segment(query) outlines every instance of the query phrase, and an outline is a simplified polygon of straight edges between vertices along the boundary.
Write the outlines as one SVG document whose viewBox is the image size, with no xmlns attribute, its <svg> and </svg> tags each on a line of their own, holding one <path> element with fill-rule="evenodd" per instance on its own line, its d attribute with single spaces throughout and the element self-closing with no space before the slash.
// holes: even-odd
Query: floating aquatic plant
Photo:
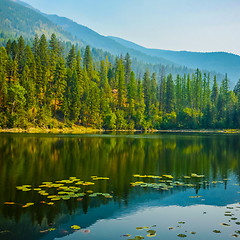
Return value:
<svg viewBox="0 0 240 240">
<path fill-rule="evenodd" d="M 81 227 L 77 225 L 72 225 L 71 228 L 75 230 L 79 230 Z"/>
<path fill-rule="evenodd" d="M 184 234 L 178 234 L 177 236 L 181 238 L 186 238 L 188 236 Z"/>
</svg>

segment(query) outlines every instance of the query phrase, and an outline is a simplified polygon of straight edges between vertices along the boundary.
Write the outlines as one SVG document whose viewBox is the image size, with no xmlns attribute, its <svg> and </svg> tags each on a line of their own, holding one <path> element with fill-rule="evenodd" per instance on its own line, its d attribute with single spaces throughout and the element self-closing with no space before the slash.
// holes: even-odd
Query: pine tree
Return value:
<svg viewBox="0 0 240 240">
<path fill-rule="evenodd" d="M 85 49 L 83 61 L 83 65 L 85 66 L 89 76 L 91 79 L 93 76 L 93 66 L 90 47 L 89 44 Z"/>
<path fill-rule="evenodd" d="M 0 116 L 6 109 L 6 107 L 8 95 L 8 88 L 6 80 L 7 73 L 6 68 L 7 68 L 8 56 L 7 52 L 4 47 L 0 47 Z M 1 126 L 1 122 L 0 124 Z"/>
<path fill-rule="evenodd" d="M 127 86 L 127 94 L 128 108 L 129 118 L 132 118 L 134 116 L 135 112 L 135 105 L 137 89 L 136 81 L 134 72 L 131 72 L 130 79 L 130 81 Z"/>
<path fill-rule="evenodd" d="M 117 71 L 116 74 L 117 90 L 118 96 L 117 94 L 118 104 L 118 108 L 122 110 L 123 110 L 125 106 L 126 94 L 125 83 L 124 66 L 121 59 L 120 60 L 118 63 Z"/>
<path fill-rule="evenodd" d="M 172 74 L 169 74 L 167 77 L 167 81 L 166 88 L 167 92 L 166 93 L 166 111 L 167 113 L 171 113 L 174 109 L 175 100 L 174 87 L 174 83 L 173 79 Z"/>
<path fill-rule="evenodd" d="M 137 90 L 136 105 L 135 103 L 136 109 L 136 121 L 135 119 L 137 129 L 143 129 L 145 126 L 145 107 L 144 98 L 143 87 L 141 82 L 141 78 L 140 80 L 139 78 L 137 86 Z"/>
<path fill-rule="evenodd" d="M 151 77 L 151 105 L 157 106 L 157 77 L 155 72 L 154 72 Z"/>
<path fill-rule="evenodd" d="M 233 92 L 234 90 L 235 95 L 239 98 L 240 98 L 240 78 L 235 86 Z"/>
<path fill-rule="evenodd" d="M 182 107 L 182 94 L 181 81 L 182 81 L 180 76 L 178 73 L 176 80 L 176 85 L 175 87 L 176 91 L 175 89 L 176 97 L 176 107 L 177 111 L 180 111 Z"/>
<path fill-rule="evenodd" d="M 68 67 L 72 70 L 73 70 L 76 64 L 76 52 L 75 47 L 73 44 L 72 47 L 68 54 L 67 59 L 67 67 Z"/>
<path fill-rule="evenodd" d="M 65 62 L 63 58 L 60 58 L 57 63 L 56 65 L 56 69 L 54 73 L 54 78 L 53 91 L 55 96 L 54 97 L 54 114 L 56 117 L 56 111 L 58 106 L 60 106 L 61 107 L 63 103 L 63 99 L 65 91 L 66 85 L 66 73 Z"/>
<path fill-rule="evenodd" d="M 145 107 L 146 115 L 150 114 L 149 113 L 151 102 L 151 86 L 150 73 L 148 69 L 147 69 L 144 75 L 143 82 L 143 86 L 144 100 L 146 108 Z"/>
<path fill-rule="evenodd" d="M 187 96 L 187 105 L 188 107 L 192 107 L 192 94 L 191 81 L 189 73 L 187 76 L 187 90 L 186 88 Z"/>
<path fill-rule="evenodd" d="M 159 108 L 160 111 L 164 113 L 166 112 L 166 98 L 167 90 L 166 85 L 167 87 L 166 82 L 166 78 L 164 75 L 161 79 L 160 85 L 159 104 L 160 107 Z"/>
<path fill-rule="evenodd" d="M 10 39 L 9 39 L 6 45 L 6 48 L 5 48 L 8 56 L 10 56 L 11 52 L 11 46 L 12 44 Z"/>
<path fill-rule="evenodd" d="M 15 40 L 12 42 L 11 49 L 11 54 L 10 54 L 12 59 L 15 60 L 17 58 L 18 52 L 18 45 L 16 41 Z"/>
<path fill-rule="evenodd" d="M 128 84 L 130 80 L 132 70 L 131 67 L 131 59 L 129 53 L 127 53 L 125 57 L 124 65 L 125 73 L 125 84 Z"/>
<path fill-rule="evenodd" d="M 36 34 L 34 38 L 33 43 L 32 52 L 35 58 L 36 60 L 39 52 L 39 38 L 37 34 Z"/>
<path fill-rule="evenodd" d="M 212 89 L 211 100 L 214 106 L 216 106 L 219 92 L 217 81 L 216 74 L 214 77 L 214 81 Z"/>
<path fill-rule="evenodd" d="M 24 40 L 22 36 L 20 36 L 18 40 L 18 53 L 17 57 L 18 65 L 19 73 L 21 74 L 24 68 L 25 62 L 25 44 Z"/>
<path fill-rule="evenodd" d="M 70 111 L 71 109 L 70 117 L 71 119 L 74 123 L 78 121 L 79 119 L 81 105 L 80 98 L 80 85 L 78 79 L 77 73 L 75 69 L 72 74 L 71 80 L 70 83 Z"/>
</svg>

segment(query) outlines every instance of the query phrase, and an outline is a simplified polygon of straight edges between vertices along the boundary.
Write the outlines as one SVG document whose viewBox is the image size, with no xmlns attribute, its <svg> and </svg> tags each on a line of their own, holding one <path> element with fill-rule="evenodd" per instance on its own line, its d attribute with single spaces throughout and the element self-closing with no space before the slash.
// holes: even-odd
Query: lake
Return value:
<svg viewBox="0 0 240 240">
<path fill-rule="evenodd" d="M 234 134 L 160 133 L 153 134 L 129 134 L 74 135 L 30 134 L 0 134 L 0 239 L 28 240 L 33 239 L 50 240 L 54 239 L 71 240 L 96 240 L 145 239 L 167 240 L 178 239 L 233 239 L 240 236 L 240 135 Z"/>
</svg>

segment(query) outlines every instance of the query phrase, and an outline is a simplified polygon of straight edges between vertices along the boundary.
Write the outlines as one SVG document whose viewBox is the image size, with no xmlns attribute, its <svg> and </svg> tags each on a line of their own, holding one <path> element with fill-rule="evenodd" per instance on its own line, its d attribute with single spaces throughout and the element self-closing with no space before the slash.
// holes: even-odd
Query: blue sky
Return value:
<svg viewBox="0 0 240 240">
<path fill-rule="evenodd" d="M 132 41 L 145 47 L 162 49 L 177 50 L 200 51 L 206 52 L 213 51 L 223 51 L 235 53 L 240 55 L 240 0 L 23 0 L 43 12 L 67 17 L 98 32 L 103 35 L 117 36 Z"/>
</svg>

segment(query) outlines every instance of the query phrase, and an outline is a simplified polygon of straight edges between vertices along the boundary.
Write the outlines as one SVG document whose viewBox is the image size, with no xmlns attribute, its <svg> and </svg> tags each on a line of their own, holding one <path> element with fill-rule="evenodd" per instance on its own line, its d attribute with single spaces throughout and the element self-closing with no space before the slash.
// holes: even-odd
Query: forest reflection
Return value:
<svg viewBox="0 0 240 240">
<path fill-rule="evenodd" d="M 75 136 L 41 135 L 1 134 L 0 139 L 0 161 L 1 165 L 0 172 L 0 210 L 5 218 L 14 217 L 18 222 L 26 210 L 15 206 L 4 206 L 4 201 L 25 202 L 40 202 L 40 197 L 30 193 L 23 193 L 16 190 L 16 186 L 27 184 L 37 187 L 44 181 L 53 181 L 76 177 L 86 181 L 91 181 L 91 175 L 109 177 L 111 180 L 97 182 L 92 189 L 96 192 L 109 193 L 113 194 L 113 200 L 102 199 L 92 200 L 86 196 L 80 201 L 73 199 L 63 202 L 59 202 L 56 208 L 43 207 L 39 208 L 39 204 L 35 204 L 29 211 L 33 222 L 37 221 L 40 225 L 46 218 L 49 224 L 60 214 L 72 213 L 77 209 L 81 208 L 83 213 L 87 213 L 89 207 L 91 208 L 106 204 L 110 201 L 124 201 L 127 205 L 131 189 L 130 182 L 135 181 L 133 174 L 147 174 L 156 175 L 171 174 L 176 179 L 194 173 L 205 175 L 205 180 L 210 181 L 227 178 L 229 173 L 234 173 L 239 176 L 240 151 L 236 151 L 240 146 L 239 135 L 201 135 L 175 134 L 132 135 L 116 136 L 107 135 L 101 136 Z M 206 185 L 196 185 L 196 191 Z M 142 194 L 142 191 L 134 191 L 134 194 Z"/>
</svg>

